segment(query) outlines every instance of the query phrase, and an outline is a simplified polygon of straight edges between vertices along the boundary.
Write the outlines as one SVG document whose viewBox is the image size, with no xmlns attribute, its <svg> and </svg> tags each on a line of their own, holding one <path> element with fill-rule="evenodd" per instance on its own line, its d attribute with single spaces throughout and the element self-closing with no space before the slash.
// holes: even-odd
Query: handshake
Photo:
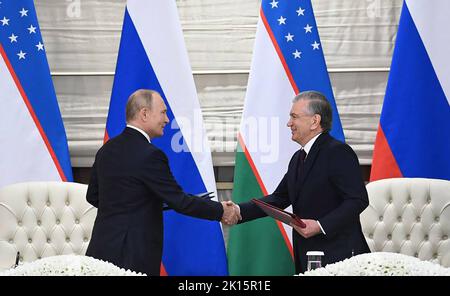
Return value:
<svg viewBox="0 0 450 296">
<path fill-rule="evenodd" d="M 223 207 L 224 212 L 222 217 L 221 222 L 227 225 L 234 225 L 238 223 L 238 221 L 242 220 L 242 219 L 239 206 L 234 203 L 231 201 L 223 201 L 221 203 Z"/>
</svg>

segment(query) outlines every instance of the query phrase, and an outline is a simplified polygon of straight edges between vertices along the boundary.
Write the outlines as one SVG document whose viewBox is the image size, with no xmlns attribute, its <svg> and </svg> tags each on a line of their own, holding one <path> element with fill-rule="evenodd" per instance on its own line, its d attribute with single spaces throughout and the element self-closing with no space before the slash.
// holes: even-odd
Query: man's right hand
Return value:
<svg viewBox="0 0 450 296">
<path fill-rule="evenodd" d="M 239 207 L 236 205 L 231 201 L 223 201 L 221 203 L 223 207 L 224 212 L 222 217 L 221 222 L 226 224 L 227 225 L 233 225 L 237 223 L 238 221 L 242 220 L 240 213 Z"/>
</svg>

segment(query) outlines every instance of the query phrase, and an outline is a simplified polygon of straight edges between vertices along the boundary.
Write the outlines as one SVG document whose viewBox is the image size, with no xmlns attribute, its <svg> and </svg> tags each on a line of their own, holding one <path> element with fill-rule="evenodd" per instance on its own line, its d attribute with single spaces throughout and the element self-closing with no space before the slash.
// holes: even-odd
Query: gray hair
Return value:
<svg viewBox="0 0 450 296">
<path fill-rule="evenodd" d="M 294 103 L 300 100 L 306 100 L 309 102 L 308 106 L 308 110 L 311 115 L 317 114 L 321 116 L 321 120 L 320 124 L 324 132 L 330 132 L 332 125 L 332 108 L 329 102 L 325 96 L 321 93 L 317 91 L 304 91 L 297 94 L 293 100 L 293 104 Z"/>
<path fill-rule="evenodd" d="M 140 89 L 133 92 L 128 99 L 126 106 L 126 122 L 133 120 L 141 109 L 145 107 L 152 109 L 153 98 L 155 95 L 159 95 L 159 93 L 155 91 L 146 89 Z"/>
</svg>

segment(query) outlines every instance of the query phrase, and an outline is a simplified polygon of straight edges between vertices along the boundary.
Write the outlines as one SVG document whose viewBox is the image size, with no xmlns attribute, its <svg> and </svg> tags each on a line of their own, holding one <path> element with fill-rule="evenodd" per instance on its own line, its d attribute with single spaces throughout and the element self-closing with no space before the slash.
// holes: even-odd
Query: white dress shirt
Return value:
<svg viewBox="0 0 450 296">
<path fill-rule="evenodd" d="M 301 147 L 305 150 L 306 154 L 306 158 L 307 157 L 314 143 L 317 139 L 322 133 L 320 133 L 314 137 L 309 141 L 306 143 L 304 147 Z"/>
</svg>

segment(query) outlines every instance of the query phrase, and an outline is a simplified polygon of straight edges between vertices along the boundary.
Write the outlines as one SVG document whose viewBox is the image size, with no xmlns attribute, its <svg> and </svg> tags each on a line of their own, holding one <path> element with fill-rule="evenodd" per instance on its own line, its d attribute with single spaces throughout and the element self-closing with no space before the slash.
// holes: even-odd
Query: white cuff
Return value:
<svg viewBox="0 0 450 296">
<path fill-rule="evenodd" d="M 320 228 L 322 233 L 326 235 L 326 234 L 321 225 L 319 221 L 317 220 L 316 220 Z"/>
</svg>

